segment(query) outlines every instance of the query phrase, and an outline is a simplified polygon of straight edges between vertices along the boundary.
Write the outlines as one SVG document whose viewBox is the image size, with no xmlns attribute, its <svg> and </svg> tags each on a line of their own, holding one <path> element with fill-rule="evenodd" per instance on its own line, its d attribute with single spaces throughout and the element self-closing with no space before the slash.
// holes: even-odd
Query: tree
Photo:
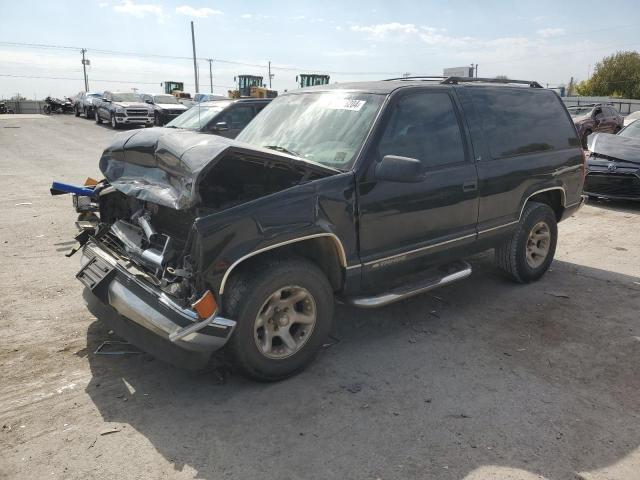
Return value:
<svg viewBox="0 0 640 480">
<path fill-rule="evenodd" d="M 606 57 L 596 64 L 594 72 L 591 78 L 579 83 L 576 88 L 578 94 L 588 96 L 611 96 L 635 99 L 640 99 L 640 53 L 633 51 L 625 51 Z"/>
</svg>

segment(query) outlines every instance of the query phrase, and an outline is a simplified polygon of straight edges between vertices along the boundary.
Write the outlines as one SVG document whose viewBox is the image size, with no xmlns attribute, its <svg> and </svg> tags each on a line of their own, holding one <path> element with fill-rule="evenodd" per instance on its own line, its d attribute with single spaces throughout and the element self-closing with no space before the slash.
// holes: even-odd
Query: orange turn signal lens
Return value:
<svg viewBox="0 0 640 480">
<path fill-rule="evenodd" d="M 204 319 L 211 317 L 216 312 L 218 307 L 215 298 L 210 290 L 207 290 L 196 302 L 192 304 L 193 309 L 197 312 L 200 317 Z"/>
<path fill-rule="evenodd" d="M 88 177 L 85 181 L 84 185 L 87 186 L 96 186 L 98 182 L 94 179 L 90 177 Z"/>
</svg>

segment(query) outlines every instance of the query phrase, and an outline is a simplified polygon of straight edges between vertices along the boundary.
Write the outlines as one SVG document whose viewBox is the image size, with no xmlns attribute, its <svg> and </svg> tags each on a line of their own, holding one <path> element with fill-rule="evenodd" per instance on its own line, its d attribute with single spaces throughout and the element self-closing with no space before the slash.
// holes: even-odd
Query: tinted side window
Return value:
<svg viewBox="0 0 640 480">
<path fill-rule="evenodd" d="M 577 146 L 579 143 L 571 121 L 566 114 L 560 100 L 553 92 L 521 88 L 511 88 L 471 87 L 469 91 L 481 120 L 484 134 L 493 158 L 500 158 L 523 154 L 560 149 Z"/>
<path fill-rule="evenodd" d="M 419 159 L 422 163 L 424 169 L 442 165 L 457 163 L 465 161 L 465 151 L 460 128 L 451 97 L 444 92 L 408 94 L 398 101 L 388 122 L 380 142 L 378 151 L 380 159 L 386 155 L 395 155 Z"/>
<path fill-rule="evenodd" d="M 617 115 L 617 111 L 611 107 L 606 107 L 606 113 L 608 117 L 616 117 Z"/>
<path fill-rule="evenodd" d="M 254 116 L 254 111 L 252 106 L 234 106 L 224 113 L 223 117 L 220 121 L 225 121 L 230 129 L 242 129 L 251 121 Z"/>
</svg>

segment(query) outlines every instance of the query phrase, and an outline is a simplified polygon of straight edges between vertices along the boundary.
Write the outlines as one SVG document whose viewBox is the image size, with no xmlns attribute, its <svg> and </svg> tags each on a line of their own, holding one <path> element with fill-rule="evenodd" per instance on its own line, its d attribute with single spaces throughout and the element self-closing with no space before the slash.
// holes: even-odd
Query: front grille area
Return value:
<svg viewBox="0 0 640 480">
<path fill-rule="evenodd" d="M 126 112 L 127 112 L 127 116 L 132 117 L 140 117 L 142 116 L 146 117 L 150 116 L 148 110 L 144 109 L 127 109 Z"/>
<path fill-rule="evenodd" d="M 589 173 L 585 182 L 584 191 L 588 193 L 625 197 L 640 197 L 640 179 L 638 176 L 629 174 L 603 174 Z"/>
</svg>

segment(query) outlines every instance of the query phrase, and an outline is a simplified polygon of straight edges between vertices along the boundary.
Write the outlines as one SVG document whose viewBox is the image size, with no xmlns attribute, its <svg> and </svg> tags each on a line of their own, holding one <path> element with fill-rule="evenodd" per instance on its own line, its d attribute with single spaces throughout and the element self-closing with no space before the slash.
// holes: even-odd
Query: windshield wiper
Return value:
<svg viewBox="0 0 640 480">
<path fill-rule="evenodd" d="M 276 145 L 265 145 L 264 148 L 275 150 L 284 153 L 295 156 L 301 158 L 302 158 L 301 155 L 284 147 Z"/>
</svg>

